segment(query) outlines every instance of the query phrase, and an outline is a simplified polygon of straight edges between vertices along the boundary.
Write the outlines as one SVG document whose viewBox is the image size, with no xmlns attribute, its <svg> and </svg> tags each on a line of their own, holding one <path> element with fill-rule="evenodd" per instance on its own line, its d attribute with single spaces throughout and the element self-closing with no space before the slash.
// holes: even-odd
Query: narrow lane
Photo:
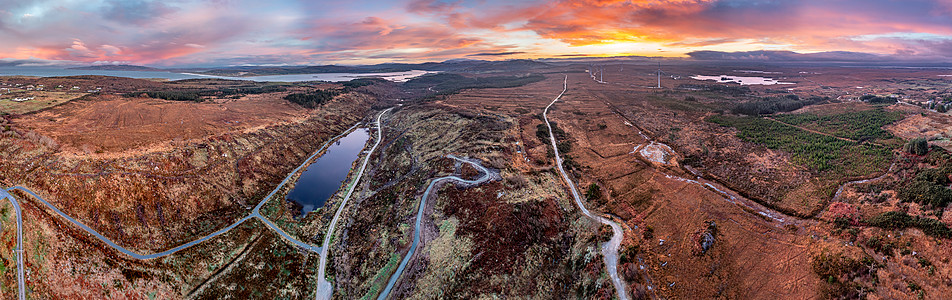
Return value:
<svg viewBox="0 0 952 300">
<path fill-rule="evenodd" d="M 622 300 L 627 300 L 628 296 L 626 291 L 625 284 L 619 276 L 617 271 L 618 259 L 618 250 L 623 238 L 623 231 L 620 225 L 604 217 L 591 213 L 583 204 L 579 193 L 574 183 L 562 166 L 563 161 L 559 152 L 550 121 L 548 120 L 547 115 L 550 108 L 563 96 L 567 89 L 567 75 L 565 75 L 563 90 L 544 110 L 543 114 L 544 120 L 548 128 L 550 140 L 554 153 L 556 161 L 556 166 L 570 190 L 576 204 L 582 212 L 586 216 L 612 228 L 613 235 L 609 242 L 605 243 L 602 247 L 602 252 L 607 271 L 615 287 L 618 298 Z"/>
<path fill-rule="evenodd" d="M 228 232 L 249 219 L 256 218 L 262 221 L 267 227 L 276 232 L 284 239 L 304 250 L 312 252 L 319 252 L 321 247 L 308 244 L 293 238 L 269 220 L 260 214 L 260 208 L 282 188 L 294 175 L 328 147 L 334 141 L 358 127 L 362 123 L 357 123 L 340 134 L 327 141 L 301 164 L 286 176 L 284 180 L 256 205 L 252 213 L 228 226 L 205 236 L 165 251 L 151 254 L 141 254 L 119 245 L 90 227 L 68 215 L 29 189 L 21 186 L 16 186 L 5 189 L 0 189 L 0 199 L 6 198 L 13 204 L 17 218 L 17 245 L 16 251 L 18 270 L 18 298 L 21 300 L 25 299 L 25 290 L 22 239 L 22 212 L 16 198 L 8 193 L 12 191 L 19 190 L 28 194 L 46 206 L 55 213 L 69 222 L 97 238 L 111 248 L 133 258 L 143 260 L 157 258 L 172 254 Z"/>
<path fill-rule="evenodd" d="M 19 190 L 31 195 L 58 215 L 89 233 L 115 250 L 125 254 L 133 258 L 142 260 L 163 257 L 193 246 L 227 232 L 248 220 L 252 218 L 257 218 L 263 222 L 266 226 L 275 231 L 283 238 L 293 244 L 308 251 L 317 252 L 320 247 L 307 244 L 292 237 L 264 217 L 260 213 L 260 208 L 290 180 L 290 178 L 334 141 L 357 127 L 361 124 L 358 123 L 342 133 L 326 142 L 319 150 L 315 152 L 306 160 L 286 177 L 283 181 L 264 198 L 259 203 L 253 210 L 251 214 L 237 221 L 226 227 L 198 239 L 186 243 L 168 250 L 151 254 L 141 254 L 121 246 L 117 244 L 97 231 L 68 215 L 32 191 L 22 186 L 17 186 L 7 189 L 8 191 Z"/>
<path fill-rule="evenodd" d="M 22 213 L 19 204 L 16 199 L 5 190 L 0 189 L 0 199 L 5 198 L 11 202 L 14 207 L 17 221 L 17 245 L 14 250 L 17 258 L 17 269 L 18 291 L 18 300 L 25 300 L 25 291 L 24 272 L 22 240 Z"/>
<path fill-rule="evenodd" d="M 333 285 L 327 280 L 325 275 L 326 265 L 331 238 L 334 232 L 337 223 L 354 190 L 356 189 L 373 153 L 377 148 L 381 142 L 383 129 L 381 125 L 381 119 L 383 115 L 394 108 L 389 108 L 379 113 L 376 119 L 377 138 L 373 146 L 368 152 L 355 177 L 355 182 L 349 188 L 329 225 L 324 237 L 324 240 L 320 249 L 320 260 L 318 272 L 318 285 L 315 297 L 317 299 L 330 299 L 333 293 Z"/>
<path fill-rule="evenodd" d="M 386 299 L 408 264 L 419 245 L 421 238 L 421 226 L 426 205 L 427 199 L 435 186 L 444 181 L 453 181 L 467 185 L 477 185 L 488 181 L 492 176 L 489 170 L 478 163 L 467 159 L 462 159 L 451 154 L 446 157 L 462 162 L 467 163 L 480 170 L 483 175 L 479 178 L 475 180 L 466 180 L 454 175 L 440 177 L 432 180 L 421 198 L 416 217 L 414 235 L 410 248 L 398 267 L 394 273 L 390 278 L 386 287 L 376 299 L 380 300 Z"/>
</svg>

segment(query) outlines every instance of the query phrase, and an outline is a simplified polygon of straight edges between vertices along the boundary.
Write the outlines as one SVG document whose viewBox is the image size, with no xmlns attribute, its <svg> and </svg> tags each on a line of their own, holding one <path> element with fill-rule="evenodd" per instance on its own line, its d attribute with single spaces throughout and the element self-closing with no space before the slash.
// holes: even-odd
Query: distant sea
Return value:
<svg viewBox="0 0 952 300">
<path fill-rule="evenodd" d="M 216 78 L 238 80 L 246 80 L 262 82 L 291 82 L 314 81 L 328 81 L 333 82 L 348 81 L 356 78 L 375 77 L 401 82 L 431 72 L 418 70 L 404 72 L 382 73 L 333 73 L 278 75 L 243 77 L 231 77 L 156 71 L 118 71 L 96 70 L 81 70 L 52 67 L 0 67 L 0 76 L 27 76 L 46 77 L 92 75 L 123 77 L 131 78 L 180 80 L 185 79 L 208 78 Z"/>
</svg>

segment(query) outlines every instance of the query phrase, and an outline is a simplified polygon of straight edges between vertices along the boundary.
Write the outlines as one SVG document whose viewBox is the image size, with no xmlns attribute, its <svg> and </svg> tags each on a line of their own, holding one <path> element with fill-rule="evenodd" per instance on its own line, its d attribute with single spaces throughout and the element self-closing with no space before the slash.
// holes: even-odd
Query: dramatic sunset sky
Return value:
<svg viewBox="0 0 952 300">
<path fill-rule="evenodd" d="M 632 55 L 683 56 L 694 51 L 710 50 L 717 51 L 789 50 L 798 52 L 849 51 L 946 62 L 952 61 L 952 0 L 645 0 L 623 1 L 604 0 L 556 1 L 482 0 L 437 1 L 433 0 L 346 0 L 324 1 L 286 0 L 174 0 L 154 1 L 132 0 L 0 0 L 0 62 L 33 61 L 37 62 L 120 63 L 165 66 L 343 64 L 436 61 L 458 58 L 491 59 Z"/>
</svg>

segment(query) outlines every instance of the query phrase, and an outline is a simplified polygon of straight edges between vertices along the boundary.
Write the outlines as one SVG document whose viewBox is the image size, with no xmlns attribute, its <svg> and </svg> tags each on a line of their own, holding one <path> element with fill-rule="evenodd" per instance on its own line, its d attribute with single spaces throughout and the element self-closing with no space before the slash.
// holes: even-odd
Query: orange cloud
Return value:
<svg viewBox="0 0 952 300">
<path fill-rule="evenodd" d="M 746 40 L 759 45 L 778 44 L 802 50 L 866 50 L 878 52 L 889 51 L 872 43 L 851 40 L 856 36 L 885 33 L 913 33 L 926 32 L 943 35 L 952 35 L 948 10 L 943 11 L 941 3 L 934 1 L 914 1 L 904 6 L 895 1 L 866 1 L 861 5 L 823 1 L 788 1 L 766 2 L 738 1 L 603 1 L 561 1 L 529 19 L 525 27 L 545 38 L 558 40 L 575 46 L 627 42 L 661 42 L 677 48 L 703 47 Z M 933 18 L 919 17 L 932 14 Z"/>
<path fill-rule="evenodd" d="M 501 50 L 505 48 L 489 44 L 483 38 L 461 34 L 444 25 L 432 23 L 416 24 L 402 24 L 376 17 L 369 17 L 360 22 L 347 24 L 324 24 L 308 30 L 312 33 L 320 33 L 320 39 L 324 45 L 318 52 L 351 51 L 363 51 L 375 54 L 388 53 L 395 57 L 420 57 L 455 50 L 466 50 L 467 54 L 481 52 L 489 50 Z"/>
<path fill-rule="evenodd" d="M 108 0 L 97 0 L 101 6 L 62 0 L 42 0 L 62 3 L 54 9 L 33 10 L 34 4 L 0 8 L 0 41 L 0 58 L 66 60 L 86 62 L 119 61 L 148 64 L 336 63 L 386 59 L 403 61 L 440 60 L 484 53 L 511 53 L 500 57 L 541 57 L 577 53 L 597 55 L 640 54 L 682 55 L 695 50 L 744 51 L 767 49 L 809 52 L 842 50 L 894 54 L 930 55 L 952 57 L 948 40 L 952 40 L 952 3 L 947 0 L 796 0 L 540 0 L 520 1 L 486 0 L 416 0 L 380 1 L 379 5 L 320 4 L 281 0 L 264 5 L 252 0 L 233 0 L 221 2 L 181 1 L 130 3 Z M 27 4 L 40 0 L 21 0 Z M 29 18 L 23 13 L 38 14 Z"/>
</svg>

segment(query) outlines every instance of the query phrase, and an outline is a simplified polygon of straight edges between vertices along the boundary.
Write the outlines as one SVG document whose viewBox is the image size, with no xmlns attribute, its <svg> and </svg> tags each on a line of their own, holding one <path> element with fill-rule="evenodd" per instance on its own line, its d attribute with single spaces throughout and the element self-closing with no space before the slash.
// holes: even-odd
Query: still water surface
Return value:
<svg viewBox="0 0 952 300">
<path fill-rule="evenodd" d="M 302 217 L 314 210 L 322 207 L 327 200 L 340 188 L 342 183 L 350 172 L 352 166 L 369 139 L 371 133 L 366 129 L 358 129 L 345 136 L 329 147 L 323 155 L 317 158 L 315 162 L 309 165 L 299 178 L 294 188 L 285 198 L 302 206 Z"/>
<path fill-rule="evenodd" d="M 712 80 L 716 81 L 720 83 L 738 83 L 741 85 L 775 85 L 779 84 L 783 85 L 790 84 L 795 84 L 788 82 L 780 82 L 772 78 L 767 77 L 751 76 L 733 76 L 723 75 L 717 76 L 698 75 L 690 77 L 693 79 L 698 80 Z"/>
<path fill-rule="evenodd" d="M 376 77 L 398 82 L 402 82 L 414 77 L 420 76 L 431 72 L 419 70 L 415 70 L 403 72 L 379 73 L 336 73 L 302 74 L 238 77 L 231 77 L 157 71 L 117 71 L 95 70 L 80 70 L 49 67 L 0 67 L 0 76 L 31 76 L 44 77 L 65 76 L 96 75 L 135 78 L 150 78 L 174 80 L 205 78 L 216 78 L 238 80 L 246 80 L 262 82 L 290 82 L 313 81 L 325 81 L 334 82 L 347 81 L 358 78 Z"/>
</svg>

